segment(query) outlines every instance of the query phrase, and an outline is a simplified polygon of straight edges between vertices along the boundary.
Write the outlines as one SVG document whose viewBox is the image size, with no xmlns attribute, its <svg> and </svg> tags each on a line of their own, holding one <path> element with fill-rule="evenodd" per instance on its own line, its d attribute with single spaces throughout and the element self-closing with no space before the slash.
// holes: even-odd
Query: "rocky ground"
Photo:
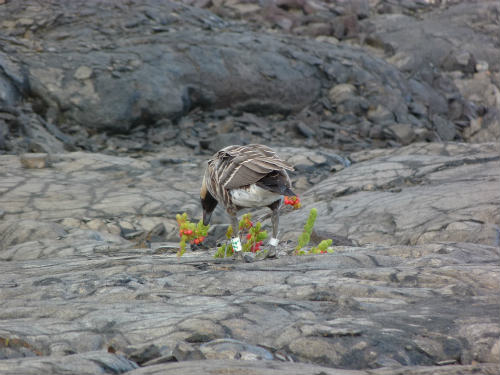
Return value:
<svg viewBox="0 0 500 375">
<path fill-rule="evenodd" d="M 0 1 L 0 351 L 0 374 L 196 373 L 392 375 L 397 374 L 498 374 L 500 363 L 500 147 L 499 1 L 267 1 L 258 3 L 233 0 L 168 2 L 146 1 Z M 177 258 L 178 230 L 174 215 L 186 211 L 191 218 L 200 218 L 198 191 L 206 159 L 216 150 L 230 143 L 266 143 L 297 168 L 291 177 L 304 206 L 299 210 L 282 209 L 279 257 L 248 262 L 213 258 L 217 243 L 223 239 L 229 218 L 218 208 L 206 244 Z M 335 252 L 329 255 L 291 256 L 311 207 L 319 212 L 311 243 L 332 237 Z M 268 227 L 269 211 L 264 209 L 252 213 Z"/>
</svg>

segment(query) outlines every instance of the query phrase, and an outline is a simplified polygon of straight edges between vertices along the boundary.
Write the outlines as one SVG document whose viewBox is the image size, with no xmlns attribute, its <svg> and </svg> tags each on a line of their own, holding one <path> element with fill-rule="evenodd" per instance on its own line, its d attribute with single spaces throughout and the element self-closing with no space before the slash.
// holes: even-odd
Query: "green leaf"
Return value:
<svg viewBox="0 0 500 375">
<path fill-rule="evenodd" d="M 302 248 L 306 246 L 309 243 L 311 234 L 314 226 L 317 215 L 317 209 L 313 207 L 310 211 L 308 219 L 304 227 L 303 233 L 299 236 L 298 240 L 298 244 L 295 250 L 295 253 L 298 254 Z"/>
</svg>

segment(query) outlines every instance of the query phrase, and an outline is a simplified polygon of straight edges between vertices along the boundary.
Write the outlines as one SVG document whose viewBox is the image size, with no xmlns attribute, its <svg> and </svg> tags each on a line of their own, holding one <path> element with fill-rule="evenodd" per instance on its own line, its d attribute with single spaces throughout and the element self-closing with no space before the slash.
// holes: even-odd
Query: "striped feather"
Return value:
<svg viewBox="0 0 500 375">
<path fill-rule="evenodd" d="M 237 209 L 232 201 L 230 191 L 234 189 L 244 188 L 257 183 L 271 172 L 276 171 L 280 176 L 279 180 L 286 184 L 280 189 L 290 191 L 291 183 L 286 170 L 294 171 L 294 169 L 291 165 L 280 159 L 276 153 L 267 146 L 255 144 L 243 146 L 237 145 L 229 146 L 217 152 L 208 162 L 207 169 L 205 173 L 205 177 L 208 190 L 216 200 L 223 204 L 228 210 L 236 211 Z M 268 186 L 269 191 L 277 191 L 276 187 Z M 266 189 L 265 183 L 260 182 L 259 186 Z"/>
</svg>

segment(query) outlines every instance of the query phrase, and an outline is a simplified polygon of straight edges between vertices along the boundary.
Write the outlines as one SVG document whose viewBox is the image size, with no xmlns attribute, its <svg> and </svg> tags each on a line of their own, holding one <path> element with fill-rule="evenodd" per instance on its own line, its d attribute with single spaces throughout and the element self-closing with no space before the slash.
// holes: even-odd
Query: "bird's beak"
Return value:
<svg viewBox="0 0 500 375">
<path fill-rule="evenodd" d="M 203 210 L 203 225 L 207 226 L 210 222 L 211 217 L 213 212 L 208 212 L 205 210 Z"/>
<path fill-rule="evenodd" d="M 209 225 L 212 214 L 218 203 L 216 199 L 211 195 L 207 188 L 206 179 L 204 176 L 200 193 L 200 198 L 201 204 L 203 211 L 203 225 Z"/>
</svg>

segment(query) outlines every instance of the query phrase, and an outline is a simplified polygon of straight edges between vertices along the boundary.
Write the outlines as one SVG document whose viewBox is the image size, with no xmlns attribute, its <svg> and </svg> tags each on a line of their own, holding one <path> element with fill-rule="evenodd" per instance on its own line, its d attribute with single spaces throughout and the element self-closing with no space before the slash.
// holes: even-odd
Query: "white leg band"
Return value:
<svg viewBox="0 0 500 375">
<path fill-rule="evenodd" d="M 270 237 L 269 244 L 269 245 L 274 246 L 274 247 L 278 245 L 279 242 L 277 238 L 272 237 L 271 239 Z"/>
<path fill-rule="evenodd" d="M 231 238 L 231 243 L 234 251 L 237 252 L 242 251 L 242 247 L 241 242 L 239 237 L 233 238 L 235 237 Z"/>
</svg>

